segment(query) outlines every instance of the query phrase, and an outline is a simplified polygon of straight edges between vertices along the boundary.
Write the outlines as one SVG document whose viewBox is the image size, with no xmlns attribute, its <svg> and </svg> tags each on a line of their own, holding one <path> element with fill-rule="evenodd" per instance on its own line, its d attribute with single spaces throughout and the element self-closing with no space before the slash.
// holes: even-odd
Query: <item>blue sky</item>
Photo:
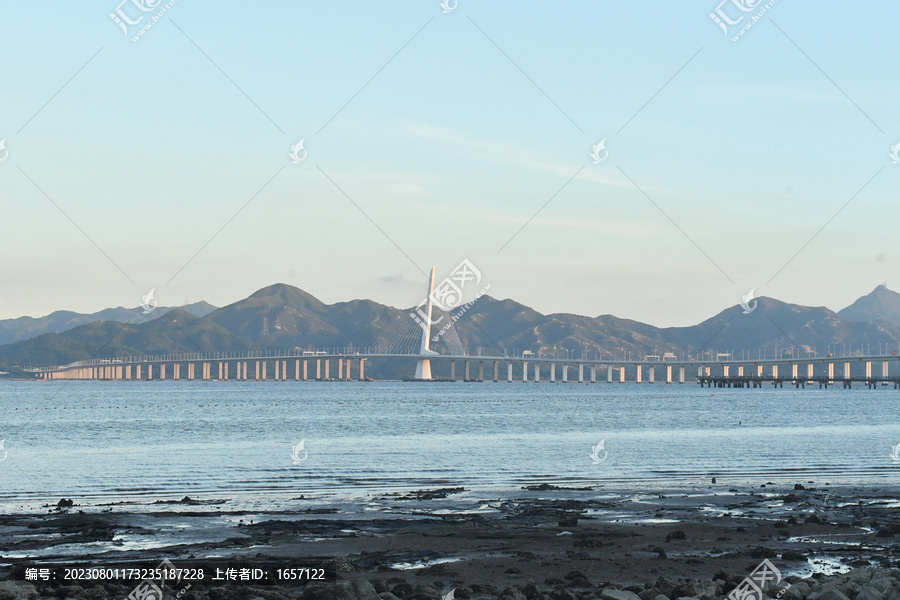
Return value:
<svg viewBox="0 0 900 600">
<path fill-rule="evenodd" d="M 803 3 L 779 0 L 735 43 L 710 20 L 716 2 L 651 3 L 573 2 L 554 4 L 461 1 L 446 15 L 436 1 L 360 3 L 203 3 L 179 0 L 135 43 L 108 17 L 118 2 L 36 3 L 0 2 L 0 32 L 6 59 L 0 63 L 0 132 L 10 156 L 0 165 L 1 318 L 137 304 L 151 287 L 163 306 L 202 299 L 223 306 L 277 281 L 296 285 L 329 303 L 363 297 L 398 306 L 411 305 L 431 264 L 446 275 L 465 257 L 478 266 L 495 297 L 516 299 L 543 312 L 609 313 L 662 326 L 692 324 L 738 302 L 749 289 L 790 302 L 840 309 L 884 281 L 899 289 L 896 192 L 900 171 L 887 154 L 900 139 L 894 30 L 900 7 L 883 3 L 875 14 L 835 2 Z M 592 146 L 605 137 L 609 157 L 598 165 L 589 156 Z M 307 159 L 295 166 L 287 153 L 304 137 Z M 121 10 L 135 18 L 143 13 L 128 0 Z M 748 17 L 729 2 L 721 10 Z"/>
</svg>

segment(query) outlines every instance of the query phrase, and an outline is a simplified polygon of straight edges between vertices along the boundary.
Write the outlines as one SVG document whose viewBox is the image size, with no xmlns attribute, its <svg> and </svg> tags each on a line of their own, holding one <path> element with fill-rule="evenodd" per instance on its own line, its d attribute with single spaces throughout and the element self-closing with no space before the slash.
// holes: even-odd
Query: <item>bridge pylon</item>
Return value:
<svg viewBox="0 0 900 600">
<path fill-rule="evenodd" d="M 420 322 L 422 329 L 422 336 L 419 355 L 437 354 L 430 349 L 431 328 L 432 322 L 433 301 L 432 297 L 434 288 L 435 267 L 433 266 L 431 270 L 425 309 L 425 314 L 419 313 L 422 318 Z M 420 358 L 417 362 L 415 376 L 415 380 L 432 380 L 430 359 L 424 358 Z"/>
</svg>

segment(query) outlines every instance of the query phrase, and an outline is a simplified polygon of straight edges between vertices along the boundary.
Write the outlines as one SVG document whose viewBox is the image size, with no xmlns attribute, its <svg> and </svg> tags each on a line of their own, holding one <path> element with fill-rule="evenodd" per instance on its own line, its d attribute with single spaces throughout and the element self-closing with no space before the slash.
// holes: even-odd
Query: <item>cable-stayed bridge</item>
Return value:
<svg viewBox="0 0 900 600">
<path fill-rule="evenodd" d="M 862 383 L 871 388 L 886 384 L 900 390 L 897 353 L 842 357 L 828 356 L 765 358 L 734 360 L 730 355 L 710 354 L 710 358 L 680 358 L 672 354 L 646 356 L 643 360 L 607 358 L 547 357 L 526 350 L 520 353 L 471 354 L 464 349 L 449 314 L 434 305 L 434 268 L 432 268 L 425 301 L 387 332 L 373 345 L 362 350 L 350 348 L 325 350 L 305 349 L 153 355 L 95 359 L 48 367 L 26 367 L 21 370 L 43 380 L 141 380 L 330 381 L 371 380 L 366 375 L 366 363 L 395 360 L 415 361 L 415 369 L 408 378 L 415 381 L 433 381 L 432 362 L 449 363 L 449 380 L 595 383 L 599 382 L 684 383 L 689 379 L 709 387 L 760 387 L 768 383 L 780 388 L 786 383 L 798 387 L 817 384 L 821 387 Z M 442 353 L 431 349 L 433 326 L 441 324 Z"/>
</svg>

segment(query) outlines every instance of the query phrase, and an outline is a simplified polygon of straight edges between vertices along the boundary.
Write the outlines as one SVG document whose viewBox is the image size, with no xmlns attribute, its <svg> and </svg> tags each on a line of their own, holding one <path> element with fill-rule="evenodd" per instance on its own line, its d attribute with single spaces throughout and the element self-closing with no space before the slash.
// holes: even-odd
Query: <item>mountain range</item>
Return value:
<svg viewBox="0 0 900 600">
<path fill-rule="evenodd" d="M 81 325 L 101 321 L 115 321 L 125 323 L 144 323 L 163 316 L 176 307 L 157 307 L 147 314 L 141 308 L 129 309 L 122 307 L 116 307 L 89 314 L 83 314 L 64 310 L 56 311 L 46 316 L 37 318 L 28 317 L 0 320 L 0 345 L 26 340 L 44 333 L 61 333 Z M 217 309 L 213 305 L 202 301 L 185 305 L 179 308 L 199 317 L 202 317 Z"/>
<path fill-rule="evenodd" d="M 13 340 L 0 346 L 0 370 L 15 372 L 15 366 L 63 364 L 83 359 L 188 352 L 231 352 L 254 350 L 327 349 L 416 352 L 422 330 L 410 316 L 414 309 L 399 309 L 364 299 L 327 305 L 310 294 L 290 285 L 274 284 L 226 307 L 216 308 L 204 302 L 177 308 L 158 308 L 146 316 L 141 309 L 116 308 L 88 315 L 60 311 L 39 319 L 24 318 L 0 321 L 1 340 Z M 705 352 L 725 352 L 756 357 L 759 353 L 804 356 L 815 350 L 821 357 L 835 345 L 854 353 L 898 350 L 900 346 L 900 294 L 880 286 L 841 311 L 791 304 L 767 297 L 758 298 L 748 314 L 739 304 L 693 326 L 662 328 L 610 315 L 592 317 L 563 313 L 545 315 L 513 300 L 483 296 L 471 305 L 444 336 L 436 333 L 451 320 L 448 314 L 436 313 L 432 347 L 436 352 L 493 355 L 518 354 L 525 350 L 563 356 L 617 358 L 673 353 L 680 357 Z M 412 371 L 408 361 L 397 360 L 371 371 L 385 377 L 401 377 Z"/>
</svg>

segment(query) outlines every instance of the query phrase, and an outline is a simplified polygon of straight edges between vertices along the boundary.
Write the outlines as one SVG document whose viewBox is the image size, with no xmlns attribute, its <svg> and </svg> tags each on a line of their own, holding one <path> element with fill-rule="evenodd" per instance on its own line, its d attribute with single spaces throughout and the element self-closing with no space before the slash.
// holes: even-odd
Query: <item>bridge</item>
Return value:
<svg viewBox="0 0 900 600">
<path fill-rule="evenodd" d="M 263 352 L 175 354 L 87 360 L 54 367 L 30 367 L 23 370 L 42 380 L 149 380 L 334 381 L 366 381 L 366 363 L 376 359 L 415 359 L 418 366 L 427 361 L 427 377 L 418 377 L 411 380 L 433 380 L 429 373 L 433 361 L 448 361 L 450 365 L 450 380 L 570 383 L 686 383 L 688 374 L 703 387 L 760 387 L 767 383 L 781 388 L 785 382 L 799 387 L 814 384 L 824 387 L 861 383 L 873 388 L 880 384 L 900 389 L 900 377 L 889 375 L 892 362 L 896 373 L 899 356 L 895 355 L 858 356 L 841 358 L 769 359 L 713 362 L 696 360 L 659 362 L 631 360 L 601 360 L 516 356 L 362 353 L 349 353 L 326 351 Z"/>
<path fill-rule="evenodd" d="M 900 360 L 896 353 L 871 355 L 742 359 L 734 361 L 729 354 L 709 354 L 716 359 L 691 358 L 681 359 L 671 354 L 649 355 L 642 360 L 603 358 L 546 357 L 527 351 L 513 355 L 438 354 L 430 349 L 435 271 L 432 267 L 428 290 L 428 299 L 419 321 L 422 331 L 418 353 L 397 353 L 299 349 L 279 351 L 175 354 L 93 359 L 53 367 L 24 367 L 24 371 L 42 380 L 149 380 L 322 381 L 366 381 L 366 363 L 375 360 L 405 359 L 417 362 L 413 381 L 432 381 L 432 361 L 449 362 L 450 380 L 525 382 L 577 383 L 618 382 L 685 384 L 689 372 L 702 387 L 761 387 L 765 382 L 781 388 L 785 382 L 798 387 L 814 384 L 824 387 L 862 383 L 873 389 L 880 385 L 891 385 L 900 390 L 900 376 L 890 377 L 890 365 Z M 463 368 L 457 374 L 457 363 Z"/>
</svg>

